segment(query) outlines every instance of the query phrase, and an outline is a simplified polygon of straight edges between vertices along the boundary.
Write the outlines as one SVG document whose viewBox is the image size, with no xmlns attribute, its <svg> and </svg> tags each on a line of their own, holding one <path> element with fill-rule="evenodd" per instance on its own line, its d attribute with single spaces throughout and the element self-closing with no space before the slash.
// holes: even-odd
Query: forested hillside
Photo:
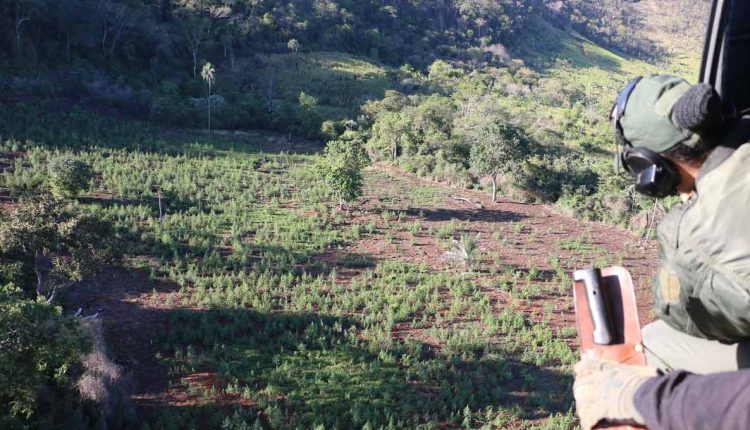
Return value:
<svg viewBox="0 0 750 430">
<path fill-rule="evenodd" d="M 484 175 L 471 170 L 469 144 L 477 137 L 453 127 L 451 122 L 469 120 L 473 112 L 481 121 L 482 103 L 498 107 L 491 115 L 509 118 L 528 138 L 526 162 L 513 170 L 525 200 L 558 201 L 566 194 L 575 211 L 588 217 L 621 222 L 641 209 L 641 202 L 622 200 L 629 213 L 617 220 L 603 208 L 580 208 L 575 194 L 595 195 L 601 186 L 603 168 L 595 159 L 555 166 L 551 158 L 582 157 L 570 149 L 605 146 L 608 140 L 604 114 L 612 94 L 629 76 L 661 70 L 693 73 L 706 4 L 677 0 L 631 3 L 623 1 L 436 1 L 383 3 L 374 1 L 170 1 L 152 2 L 19 0 L 3 3 L 0 15 L 5 33 L 0 40 L 0 56 L 3 60 L 2 96 L 7 102 L 75 106 L 90 111 L 148 121 L 165 127 L 205 127 L 208 106 L 214 129 L 266 129 L 314 139 L 335 139 L 345 128 L 355 128 L 375 151 L 384 142 L 380 135 L 400 134 L 409 154 L 406 169 L 471 187 Z M 210 96 L 201 70 L 208 61 L 215 69 Z M 653 17 L 653 5 L 681 16 Z M 422 101 L 443 107 L 434 113 Z M 687 42 L 675 45 L 674 33 Z M 402 124 L 394 124 L 394 115 L 403 117 Z M 577 171 L 559 171 L 574 165 Z M 433 115 L 424 122 L 419 115 Z"/>
<path fill-rule="evenodd" d="M 0 429 L 502 428 L 565 429 L 576 428 L 569 387 L 575 344 L 569 289 L 571 270 L 584 265 L 624 264 L 634 270 L 646 319 L 648 279 L 655 250 L 648 237 L 653 221 L 670 203 L 640 198 L 624 178 L 611 173 L 611 139 L 607 118 L 615 92 L 633 76 L 665 70 L 695 81 L 707 4 L 685 0 L 299 0 L 11 0 L 0 2 L 0 387 Z"/>
</svg>

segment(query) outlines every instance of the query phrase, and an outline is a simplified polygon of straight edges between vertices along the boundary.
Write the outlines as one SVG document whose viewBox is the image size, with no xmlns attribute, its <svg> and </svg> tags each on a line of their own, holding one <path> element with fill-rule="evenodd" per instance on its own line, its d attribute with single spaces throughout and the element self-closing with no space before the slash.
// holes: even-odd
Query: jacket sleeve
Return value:
<svg viewBox="0 0 750 430">
<path fill-rule="evenodd" d="M 719 429 L 726 430 L 750 430 L 750 369 L 706 375 L 697 375 L 682 371 L 677 371 L 651 378 L 636 391 L 634 402 L 636 408 L 642 415 L 649 430 Z"/>
</svg>

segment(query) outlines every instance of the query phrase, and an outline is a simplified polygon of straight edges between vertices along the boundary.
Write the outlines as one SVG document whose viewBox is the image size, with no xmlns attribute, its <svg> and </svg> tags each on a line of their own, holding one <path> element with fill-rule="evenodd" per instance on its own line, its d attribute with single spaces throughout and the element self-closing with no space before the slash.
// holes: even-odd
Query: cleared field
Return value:
<svg viewBox="0 0 750 430">
<path fill-rule="evenodd" d="M 317 155 L 263 153 L 258 150 L 272 135 L 260 139 L 221 137 L 210 143 L 200 136 L 161 135 L 134 126 L 110 141 L 59 136 L 55 147 L 5 140 L 0 180 L 6 205 L 44 184 L 47 158 L 71 152 L 92 165 L 96 174 L 94 191 L 71 202 L 74 211 L 91 212 L 113 220 L 126 241 L 128 257 L 123 267 L 113 267 L 73 289 L 64 300 L 88 313 L 101 313 L 114 357 L 133 375 L 139 427 L 155 429 L 210 428 L 529 428 L 566 429 L 575 427 L 568 367 L 576 360 L 569 273 L 574 266 L 622 264 L 632 267 L 641 288 L 646 289 L 654 247 L 638 248 L 639 239 L 622 230 L 598 224 L 585 224 L 559 214 L 550 206 L 487 202 L 485 194 L 443 187 L 380 165 L 366 171 L 366 195 L 343 212 L 335 209 L 336 200 L 316 174 Z"/>
</svg>

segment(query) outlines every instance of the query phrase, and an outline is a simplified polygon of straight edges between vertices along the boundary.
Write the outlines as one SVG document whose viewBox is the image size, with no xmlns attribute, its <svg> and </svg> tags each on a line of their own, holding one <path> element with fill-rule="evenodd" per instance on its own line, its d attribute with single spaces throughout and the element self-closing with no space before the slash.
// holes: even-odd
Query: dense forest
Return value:
<svg viewBox="0 0 750 430">
<path fill-rule="evenodd" d="M 343 428 L 509 428 L 568 429 L 576 427 L 568 388 L 574 331 L 567 327 L 569 270 L 582 263 L 621 264 L 627 255 L 646 256 L 651 223 L 672 201 L 655 202 L 638 196 L 624 178 L 611 173 L 611 138 L 606 117 L 614 94 L 631 76 L 667 70 L 694 79 L 708 4 L 683 0 L 298 0 L 11 0 L 0 2 L 0 387 L 0 429 Z M 637 236 L 599 224 L 576 224 L 559 213 L 642 232 L 641 248 L 624 243 Z M 592 237 L 609 234 L 620 243 L 603 245 Z"/>
<path fill-rule="evenodd" d="M 422 71 L 439 58 L 473 65 L 482 64 L 509 65 L 514 47 L 529 34 L 530 21 L 540 18 L 560 26 L 570 26 L 594 41 L 640 57 L 655 57 L 661 49 L 652 41 L 637 36 L 642 18 L 618 0 L 600 2 L 574 1 L 453 1 L 395 1 L 391 4 L 375 1 L 297 1 L 293 2 L 188 0 L 182 1 L 85 1 L 17 0 L 0 4 L 0 55 L 5 73 L 18 78 L 2 83 L 5 94 L 59 96 L 85 100 L 165 124 L 184 126 L 194 123 L 204 91 L 198 72 L 207 60 L 220 67 L 216 103 L 227 108 L 217 125 L 226 128 L 269 127 L 316 135 L 317 129 L 297 130 L 291 126 L 304 109 L 297 100 L 284 97 L 273 76 L 291 65 L 276 54 L 328 51 L 345 52 L 394 67 L 406 66 Z M 300 67 L 295 58 L 292 67 Z"/>
<path fill-rule="evenodd" d="M 464 56 L 471 47 L 485 47 L 497 43 L 513 43 L 533 14 L 550 21 L 571 26 L 596 40 L 633 54 L 650 55 L 656 54 L 654 44 L 630 35 L 639 30 L 643 18 L 625 6 L 627 2 L 615 0 L 588 2 L 578 0 L 558 1 L 467 0 L 399 1 L 394 2 L 309 0 L 291 2 L 215 0 L 143 1 L 18 0 L 4 3 L 2 13 L 4 28 L 2 51 L 6 59 L 19 60 L 28 67 L 39 69 L 84 61 L 114 71 L 141 70 L 152 78 L 163 78 L 171 73 L 170 67 L 180 66 L 195 77 L 199 59 L 226 60 L 232 68 L 232 60 L 257 52 L 284 52 L 295 39 L 306 50 L 331 50 L 363 55 L 390 65 L 410 64 L 416 67 L 425 66 L 438 58 Z"/>
</svg>

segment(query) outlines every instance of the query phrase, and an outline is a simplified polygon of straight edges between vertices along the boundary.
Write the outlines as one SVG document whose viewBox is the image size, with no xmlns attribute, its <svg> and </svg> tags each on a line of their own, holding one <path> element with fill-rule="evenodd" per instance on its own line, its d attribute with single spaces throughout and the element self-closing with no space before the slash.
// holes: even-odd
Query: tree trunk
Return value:
<svg viewBox="0 0 750 430">
<path fill-rule="evenodd" d="M 48 304 L 52 304 L 52 303 L 56 297 L 56 296 L 58 292 L 58 285 L 55 285 L 49 297 L 46 298 L 46 303 Z"/>
<path fill-rule="evenodd" d="M 208 86 L 208 98 L 207 102 L 208 106 L 208 125 L 209 139 L 211 136 L 211 87 L 211 83 L 209 79 Z"/>
<path fill-rule="evenodd" d="M 194 48 L 193 50 L 192 48 L 193 66 L 193 77 L 196 78 L 197 74 L 197 48 Z"/>
<path fill-rule="evenodd" d="M 342 211 L 343 211 L 343 209 L 344 201 L 342 196 L 339 196 L 339 210 Z"/>
<path fill-rule="evenodd" d="M 37 279 L 37 286 L 36 291 L 39 296 L 43 294 L 42 290 L 43 282 L 43 276 L 40 269 L 37 267 L 36 269 L 35 267 L 35 272 Z"/>
<path fill-rule="evenodd" d="M 101 42 L 101 46 L 102 52 L 106 54 L 106 41 L 108 30 L 108 26 L 105 24 L 103 32 L 103 34 Z"/>
<path fill-rule="evenodd" d="M 161 227 L 163 224 L 163 216 L 162 205 L 161 190 L 157 191 L 158 202 L 159 210 L 159 221 Z"/>
<path fill-rule="evenodd" d="M 130 23 L 127 21 L 128 19 L 125 14 L 124 8 L 118 16 L 118 24 L 114 28 L 114 33 L 112 37 L 111 47 L 109 52 L 110 56 L 114 56 L 115 51 L 117 43 L 128 33 Z"/>
<path fill-rule="evenodd" d="M 394 140 L 394 144 L 393 142 L 391 150 L 392 152 L 392 161 L 395 163 L 397 155 L 397 146 Z"/>
<path fill-rule="evenodd" d="M 269 76 L 267 85 L 266 94 L 267 98 L 269 102 L 273 100 L 274 94 L 274 90 L 275 78 L 276 74 L 274 73 Z"/>
<path fill-rule="evenodd" d="M 25 22 L 30 20 L 30 16 L 21 16 L 20 11 L 17 6 L 16 17 L 16 23 L 15 30 L 16 36 L 16 51 L 20 56 L 20 45 L 21 27 Z"/>
<path fill-rule="evenodd" d="M 493 175 L 492 176 L 492 202 L 495 203 L 496 203 L 497 199 L 496 200 L 497 194 L 497 175 L 495 174 Z"/>
</svg>

